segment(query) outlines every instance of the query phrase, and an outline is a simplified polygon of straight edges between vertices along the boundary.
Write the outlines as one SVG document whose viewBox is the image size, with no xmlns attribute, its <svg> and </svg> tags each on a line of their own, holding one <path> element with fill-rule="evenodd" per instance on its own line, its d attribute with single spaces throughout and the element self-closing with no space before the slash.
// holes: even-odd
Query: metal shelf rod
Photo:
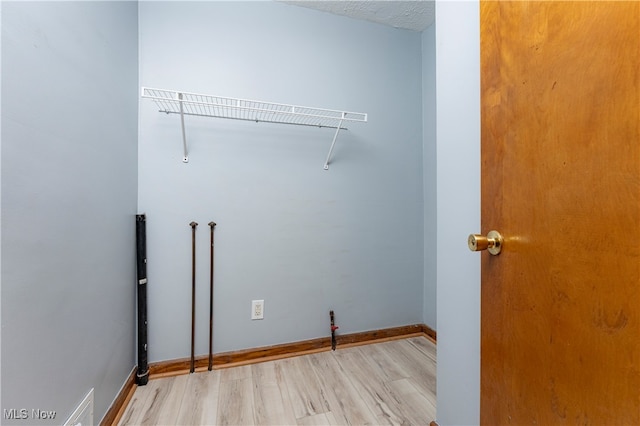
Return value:
<svg viewBox="0 0 640 426">
<path fill-rule="evenodd" d="M 331 144 L 324 166 L 324 170 L 329 170 L 329 165 L 332 155 L 333 150 L 337 139 L 338 134 L 341 128 L 342 123 L 342 119 L 338 125 Z"/>
<path fill-rule="evenodd" d="M 186 163 L 188 162 L 188 151 L 186 138 L 186 134 L 184 120 L 184 115 L 182 97 L 183 97 L 181 93 L 180 94 L 179 92 L 178 97 L 180 100 L 180 112 L 181 126 L 183 142 L 183 153 L 184 153 L 182 161 Z"/>
</svg>

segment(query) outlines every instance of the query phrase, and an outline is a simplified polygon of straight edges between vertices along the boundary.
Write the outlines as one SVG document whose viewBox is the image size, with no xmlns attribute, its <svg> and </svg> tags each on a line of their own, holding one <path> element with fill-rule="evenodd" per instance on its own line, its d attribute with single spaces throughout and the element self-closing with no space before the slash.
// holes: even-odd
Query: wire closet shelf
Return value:
<svg viewBox="0 0 640 426">
<path fill-rule="evenodd" d="M 331 146 L 323 169 L 328 170 L 333 150 L 339 131 L 348 129 L 344 125 L 349 122 L 367 122 L 367 113 L 362 113 L 325 109 L 260 101 L 200 94 L 171 90 L 142 87 L 142 97 L 153 100 L 161 112 L 169 114 L 179 114 L 181 118 L 184 154 L 183 161 L 188 163 L 188 154 L 184 121 L 184 115 L 210 117 L 272 123 L 331 128 L 336 129 Z"/>
</svg>

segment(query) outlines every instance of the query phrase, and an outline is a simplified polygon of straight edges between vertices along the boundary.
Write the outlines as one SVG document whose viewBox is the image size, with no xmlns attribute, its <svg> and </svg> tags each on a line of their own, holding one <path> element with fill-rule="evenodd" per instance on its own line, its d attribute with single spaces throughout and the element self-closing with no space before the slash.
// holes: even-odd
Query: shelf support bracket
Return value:
<svg viewBox="0 0 640 426">
<path fill-rule="evenodd" d="M 185 128 L 184 120 L 183 97 L 183 93 L 178 93 L 179 106 L 180 110 L 180 115 L 182 135 L 183 143 L 183 162 L 186 163 L 188 162 L 188 153 Z"/>
<path fill-rule="evenodd" d="M 329 170 L 329 164 L 331 160 L 332 154 L 337 138 L 338 134 L 341 129 L 344 118 L 344 112 L 339 122 L 331 144 L 330 149 L 325 162 L 324 169 L 325 170 Z"/>
</svg>

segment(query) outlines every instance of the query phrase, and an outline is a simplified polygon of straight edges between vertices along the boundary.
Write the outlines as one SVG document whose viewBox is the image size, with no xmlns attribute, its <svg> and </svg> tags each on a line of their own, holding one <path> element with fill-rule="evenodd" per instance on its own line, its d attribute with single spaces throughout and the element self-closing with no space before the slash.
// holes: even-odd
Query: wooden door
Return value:
<svg viewBox="0 0 640 426">
<path fill-rule="evenodd" d="M 482 234 L 496 228 L 505 239 L 501 255 L 482 254 L 481 329 L 481 423 L 486 425 L 515 424 L 541 424 L 640 425 L 640 2 L 483 1 L 481 7 Z"/>
</svg>

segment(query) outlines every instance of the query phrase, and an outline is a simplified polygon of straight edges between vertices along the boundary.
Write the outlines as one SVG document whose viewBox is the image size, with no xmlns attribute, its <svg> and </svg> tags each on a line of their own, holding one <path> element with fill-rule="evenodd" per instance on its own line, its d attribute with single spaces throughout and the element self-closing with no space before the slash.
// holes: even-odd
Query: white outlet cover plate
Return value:
<svg viewBox="0 0 640 426">
<path fill-rule="evenodd" d="M 251 310 L 251 318 L 252 320 L 256 320 L 263 319 L 264 317 L 264 300 L 254 300 L 252 301 Z"/>
</svg>

